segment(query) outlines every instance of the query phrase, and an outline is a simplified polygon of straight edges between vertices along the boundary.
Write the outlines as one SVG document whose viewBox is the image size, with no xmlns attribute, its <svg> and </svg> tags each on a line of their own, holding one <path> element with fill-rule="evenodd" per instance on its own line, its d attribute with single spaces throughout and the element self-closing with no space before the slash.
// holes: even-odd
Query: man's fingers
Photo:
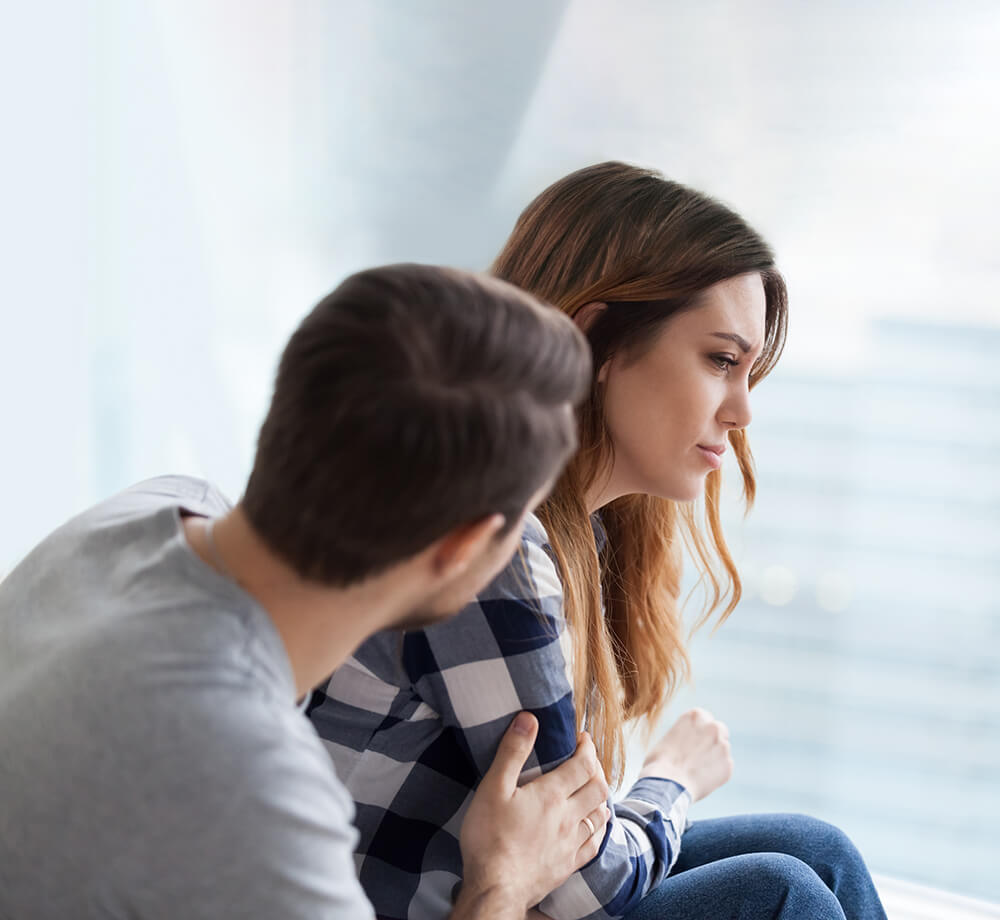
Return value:
<svg viewBox="0 0 1000 920">
<path fill-rule="evenodd" d="M 572 795 L 570 799 L 580 814 L 587 814 L 607 800 L 608 790 L 607 784 L 602 774 L 598 773 Z"/>
<path fill-rule="evenodd" d="M 605 805 L 602 804 L 593 810 L 580 821 L 581 831 L 581 844 L 586 842 L 589 837 L 596 835 L 601 839 L 604 837 L 606 826 L 610 813 Z"/>
<path fill-rule="evenodd" d="M 576 854 L 576 863 L 574 871 L 578 870 L 596 857 L 603 842 L 606 830 L 606 822 L 610 815 L 605 806 L 600 806 L 605 811 L 597 810 L 588 817 L 595 827 L 595 832 L 591 835 L 585 823 L 583 833 L 588 834 Z"/>
<path fill-rule="evenodd" d="M 600 768 L 593 743 L 589 735 L 581 732 L 581 739 L 573 756 L 562 764 L 555 770 L 545 776 L 561 795 L 568 797 L 587 784 L 595 774 L 600 772 Z"/>
<path fill-rule="evenodd" d="M 530 713 L 521 712 L 515 718 L 502 738 L 492 765 L 484 777 L 484 782 L 496 782 L 506 794 L 512 795 L 516 789 L 518 779 L 533 748 L 538 729 L 537 719 Z"/>
</svg>

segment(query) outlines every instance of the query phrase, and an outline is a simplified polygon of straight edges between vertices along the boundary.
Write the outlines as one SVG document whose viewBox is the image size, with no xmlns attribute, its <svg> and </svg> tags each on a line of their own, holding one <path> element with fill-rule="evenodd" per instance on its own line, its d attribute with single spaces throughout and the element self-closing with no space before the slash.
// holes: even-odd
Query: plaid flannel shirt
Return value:
<svg viewBox="0 0 1000 920">
<path fill-rule="evenodd" d="M 360 839 L 355 858 L 360 879 L 380 918 L 392 920 L 440 920 L 448 915 L 463 866 L 457 837 L 466 808 L 515 713 L 530 710 L 539 720 L 538 740 L 521 779 L 530 779 L 557 766 L 575 752 L 576 730 L 561 585 L 542 524 L 532 515 L 528 520 L 520 552 L 489 588 L 451 620 L 419 631 L 380 633 L 364 643 L 313 697 L 309 715 L 333 758 L 338 775 L 355 799 Z M 691 797 L 683 787 L 667 779 L 641 778 L 620 801 L 608 801 L 613 813 L 598 855 L 538 905 L 555 920 L 601 920 L 624 915 L 666 876 L 678 855 Z"/>
</svg>

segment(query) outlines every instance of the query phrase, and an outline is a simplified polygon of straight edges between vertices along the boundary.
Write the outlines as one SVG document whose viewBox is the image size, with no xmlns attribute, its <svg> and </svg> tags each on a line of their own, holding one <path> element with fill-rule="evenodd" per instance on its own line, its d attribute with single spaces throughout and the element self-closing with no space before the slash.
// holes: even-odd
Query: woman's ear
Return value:
<svg viewBox="0 0 1000 920">
<path fill-rule="evenodd" d="M 579 308 L 573 316 L 573 320 L 581 331 L 586 334 L 593 323 L 600 314 L 608 307 L 605 302 L 594 301 L 586 304 Z"/>
<path fill-rule="evenodd" d="M 607 309 L 607 302 L 594 301 L 586 304 L 579 308 L 573 316 L 573 321 L 585 335 L 590 328 L 603 311 Z M 596 382 L 604 383 L 607 376 L 610 361 L 606 361 L 597 371 Z"/>
</svg>

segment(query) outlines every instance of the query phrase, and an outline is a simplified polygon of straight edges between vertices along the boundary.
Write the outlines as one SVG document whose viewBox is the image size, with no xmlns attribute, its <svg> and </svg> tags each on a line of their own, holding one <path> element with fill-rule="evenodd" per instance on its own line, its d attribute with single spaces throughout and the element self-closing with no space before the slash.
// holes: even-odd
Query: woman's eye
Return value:
<svg viewBox="0 0 1000 920">
<path fill-rule="evenodd" d="M 731 368 L 737 366 L 738 363 L 736 359 L 729 355 L 721 354 L 711 356 L 711 360 L 718 369 L 728 373 Z"/>
</svg>

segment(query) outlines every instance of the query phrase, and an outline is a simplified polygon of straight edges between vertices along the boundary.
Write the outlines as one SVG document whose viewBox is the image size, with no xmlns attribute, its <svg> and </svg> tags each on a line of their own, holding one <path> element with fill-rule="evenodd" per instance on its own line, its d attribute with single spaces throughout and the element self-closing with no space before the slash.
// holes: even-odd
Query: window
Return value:
<svg viewBox="0 0 1000 920">
<path fill-rule="evenodd" d="M 695 643 L 696 689 L 681 700 L 705 704 L 732 726 L 738 773 L 695 814 L 751 809 L 804 810 L 840 823 L 857 838 L 873 870 L 999 902 L 1000 818 L 1000 325 L 996 225 L 1000 139 L 1000 10 L 992 0 L 939 4 L 758 2 L 608 4 L 595 0 L 496 5 L 199 3 L 101 2 L 63 5 L 59 18 L 24 4 L 3 34 L 9 142 L 3 150 L 5 281 L 0 396 L 5 428 L 0 574 L 66 516 L 131 481 L 171 470 L 207 475 L 236 498 L 246 475 L 279 348 L 304 310 L 352 269 L 398 259 L 487 266 L 525 203 L 552 179 L 586 163 L 614 157 L 649 165 L 732 203 L 772 240 L 791 287 L 791 334 L 784 361 L 756 394 L 752 437 L 760 472 L 759 506 L 744 525 L 732 505 L 731 537 L 746 574 L 747 599 L 714 638 Z"/>
</svg>

